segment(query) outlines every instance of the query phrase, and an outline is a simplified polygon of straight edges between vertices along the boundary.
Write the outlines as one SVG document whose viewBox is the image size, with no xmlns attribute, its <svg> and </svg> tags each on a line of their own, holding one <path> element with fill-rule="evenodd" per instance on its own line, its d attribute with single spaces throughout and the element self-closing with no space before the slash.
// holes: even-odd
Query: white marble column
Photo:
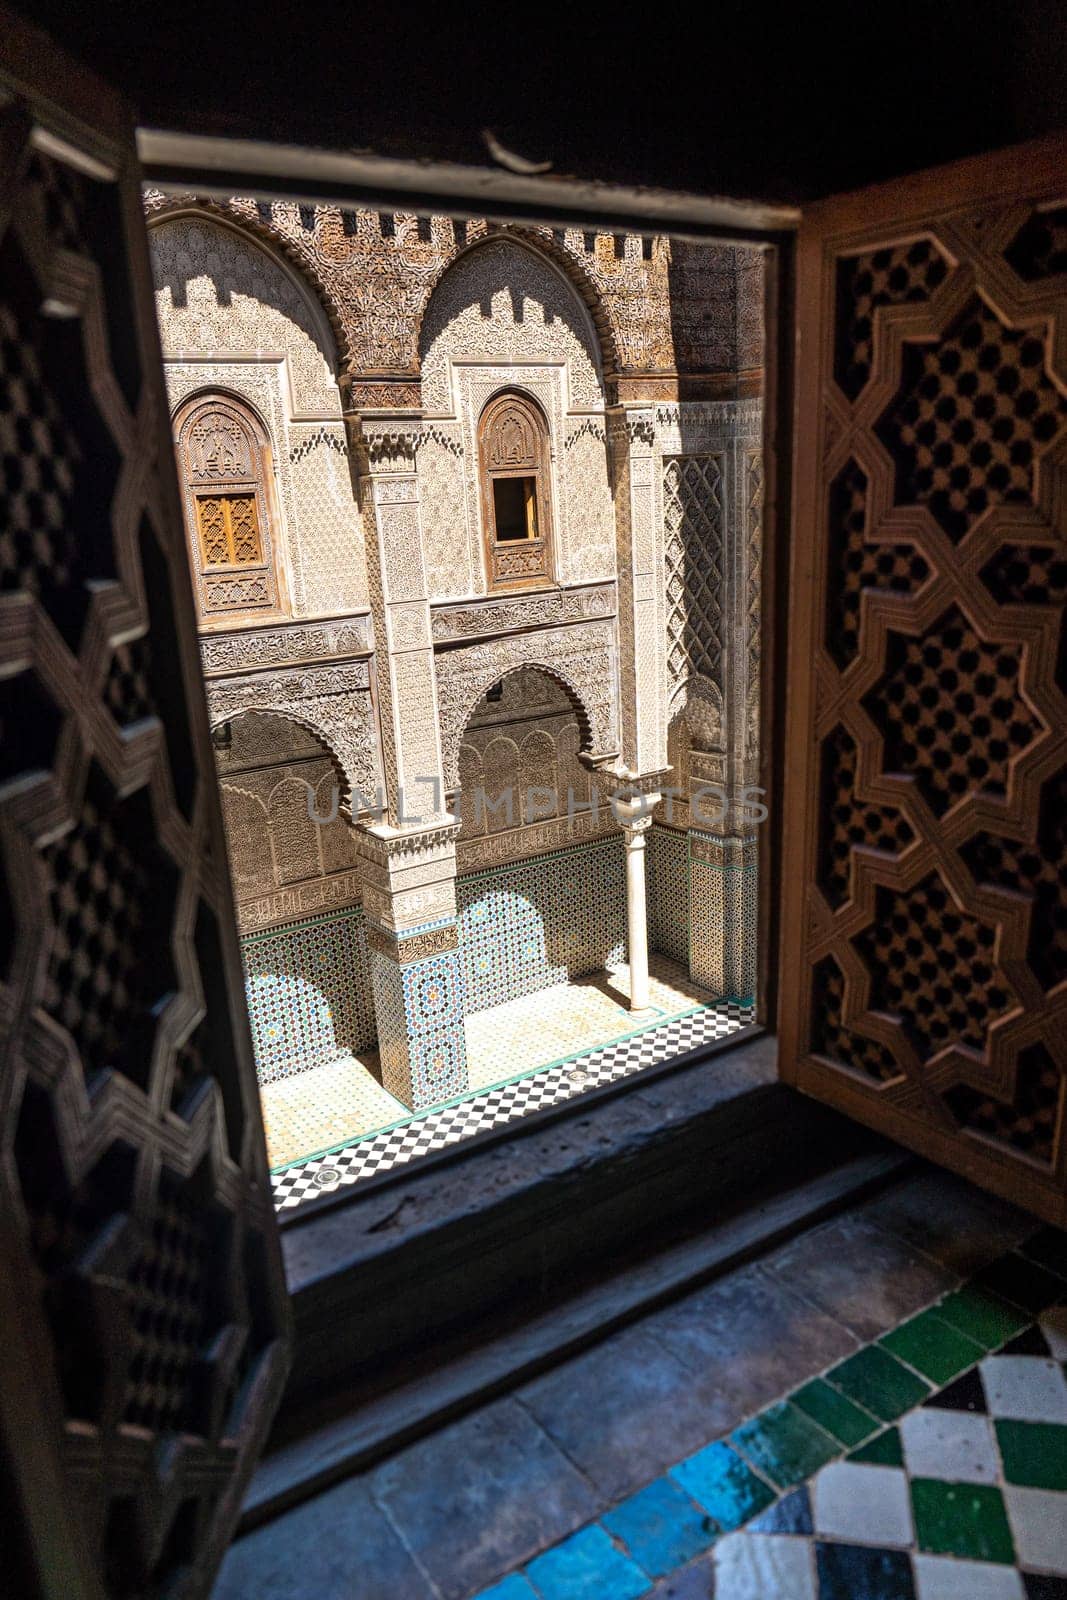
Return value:
<svg viewBox="0 0 1067 1600">
<path fill-rule="evenodd" d="M 614 813 L 624 832 L 626 855 L 626 877 L 630 1011 L 636 1013 L 648 1011 L 650 1006 L 647 917 L 646 874 L 646 836 L 652 822 L 652 810 L 661 797 L 657 794 L 645 794 L 632 799 L 616 798 L 613 802 Z"/>
</svg>

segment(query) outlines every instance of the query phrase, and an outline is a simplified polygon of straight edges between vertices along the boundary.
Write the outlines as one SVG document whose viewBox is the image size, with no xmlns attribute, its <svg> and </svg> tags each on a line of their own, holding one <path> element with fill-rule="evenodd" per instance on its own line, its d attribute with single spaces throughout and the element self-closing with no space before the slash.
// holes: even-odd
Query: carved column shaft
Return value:
<svg viewBox="0 0 1067 1600">
<path fill-rule="evenodd" d="M 666 763 L 666 661 L 663 616 L 663 532 L 657 484 L 654 411 L 650 408 L 618 407 L 609 413 L 609 438 L 616 519 L 619 597 L 620 671 L 622 714 L 622 760 L 628 768 L 639 773 L 662 769 Z"/>
<path fill-rule="evenodd" d="M 464 1091 L 468 1084 L 464 1028 L 465 986 L 458 946 L 455 889 L 457 823 L 446 812 L 437 707 L 438 700 L 415 459 L 419 422 L 411 418 L 362 426 L 358 435 L 361 501 L 368 527 L 368 574 L 377 645 L 376 670 L 388 820 L 364 831 L 359 842 L 373 994 L 384 1086 L 406 1106 L 421 1110 Z"/>
<path fill-rule="evenodd" d="M 357 434 L 361 499 L 368 528 L 368 575 L 377 646 L 376 669 L 388 822 L 402 828 L 416 819 L 425 823 L 441 820 L 445 812 L 437 712 L 437 695 L 427 582 L 422 546 L 415 455 L 418 424 L 414 418 L 384 426 L 364 424 Z"/>
</svg>

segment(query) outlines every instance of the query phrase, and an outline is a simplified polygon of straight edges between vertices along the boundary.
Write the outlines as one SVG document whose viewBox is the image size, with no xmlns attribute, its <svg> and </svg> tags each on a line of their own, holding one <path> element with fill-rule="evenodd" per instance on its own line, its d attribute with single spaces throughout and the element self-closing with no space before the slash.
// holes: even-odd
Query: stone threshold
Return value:
<svg viewBox="0 0 1067 1600">
<path fill-rule="evenodd" d="M 580 1102 L 552 1119 L 435 1168 L 422 1170 L 282 1234 L 297 1327 L 294 1372 L 272 1444 L 251 1485 L 241 1526 L 252 1527 L 674 1297 L 761 1252 L 899 1175 L 907 1156 L 777 1082 L 775 1040 L 763 1035 L 649 1081 L 638 1080 L 594 1109 Z"/>
</svg>

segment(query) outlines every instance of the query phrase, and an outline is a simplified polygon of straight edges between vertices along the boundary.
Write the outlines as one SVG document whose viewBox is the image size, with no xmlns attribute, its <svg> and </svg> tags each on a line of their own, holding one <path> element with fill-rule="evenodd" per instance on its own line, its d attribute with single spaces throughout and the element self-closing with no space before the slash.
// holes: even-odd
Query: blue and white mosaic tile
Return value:
<svg viewBox="0 0 1067 1600">
<path fill-rule="evenodd" d="M 472 1094 L 377 1133 L 353 1141 L 340 1150 L 297 1163 L 272 1176 L 275 1205 L 284 1215 L 321 1194 L 334 1192 L 427 1154 L 631 1075 L 651 1066 L 725 1037 L 755 1020 L 754 1008 L 726 1001 L 641 1030 L 613 1043 L 580 1053 L 494 1088 Z"/>
<path fill-rule="evenodd" d="M 375 1046 L 377 1029 L 369 981 L 369 969 L 362 910 L 352 908 L 246 937 L 242 942 L 247 998 L 258 1081 L 267 1083 Z"/>
<path fill-rule="evenodd" d="M 461 955 L 466 973 L 467 1012 L 479 1011 L 621 962 L 625 954 L 625 873 L 622 834 L 457 879 Z"/>
</svg>

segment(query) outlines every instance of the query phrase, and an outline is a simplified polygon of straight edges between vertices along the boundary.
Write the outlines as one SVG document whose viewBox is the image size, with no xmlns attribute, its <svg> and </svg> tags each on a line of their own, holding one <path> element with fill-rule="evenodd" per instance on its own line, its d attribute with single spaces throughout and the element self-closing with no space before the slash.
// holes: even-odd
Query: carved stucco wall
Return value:
<svg viewBox="0 0 1067 1600">
<path fill-rule="evenodd" d="M 601 761 L 618 753 L 618 653 L 613 621 L 581 623 L 451 648 L 437 655 L 437 673 L 440 729 L 445 788 L 452 789 L 459 784 L 459 752 L 464 732 L 482 697 L 495 682 L 522 668 L 537 667 L 559 681 L 570 696 L 582 726 L 583 750 Z"/>
<path fill-rule="evenodd" d="M 354 830 L 339 806 L 333 820 L 317 823 L 309 813 L 329 819 L 341 781 L 336 758 L 309 729 L 289 717 L 251 712 L 228 721 L 229 745 L 215 750 L 232 879 L 241 931 L 252 931 L 269 923 L 312 911 L 359 903 L 359 882 Z"/>
<path fill-rule="evenodd" d="M 559 268 L 536 250 L 509 239 L 494 238 L 461 255 L 439 281 L 426 308 L 419 345 L 423 406 L 429 419 L 417 455 L 421 519 L 430 597 L 436 600 L 485 592 L 477 445 L 478 420 L 488 399 L 503 387 L 517 387 L 535 396 L 550 422 L 555 575 L 561 582 L 583 582 L 609 578 L 614 574 L 614 535 L 609 481 L 600 349 L 590 312 Z"/>
<path fill-rule="evenodd" d="M 262 417 L 271 438 L 283 551 L 295 616 L 338 614 L 367 605 L 366 564 L 360 515 L 354 498 L 338 389 L 334 375 L 336 356 L 327 318 L 292 270 L 253 239 L 218 221 L 186 214 L 161 221 L 151 230 L 150 239 L 168 393 L 174 405 L 201 388 L 226 388 L 248 399 Z"/>
<path fill-rule="evenodd" d="M 461 833 L 456 847 L 459 869 L 470 870 L 497 861 L 533 855 L 567 842 L 616 829 L 607 804 L 595 815 L 588 810 L 593 779 L 588 769 L 577 759 L 583 737 L 572 700 L 559 683 L 544 672 L 531 667 L 511 674 L 495 687 L 493 700 L 482 697 L 463 733 L 459 754 Z"/>
</svg>

